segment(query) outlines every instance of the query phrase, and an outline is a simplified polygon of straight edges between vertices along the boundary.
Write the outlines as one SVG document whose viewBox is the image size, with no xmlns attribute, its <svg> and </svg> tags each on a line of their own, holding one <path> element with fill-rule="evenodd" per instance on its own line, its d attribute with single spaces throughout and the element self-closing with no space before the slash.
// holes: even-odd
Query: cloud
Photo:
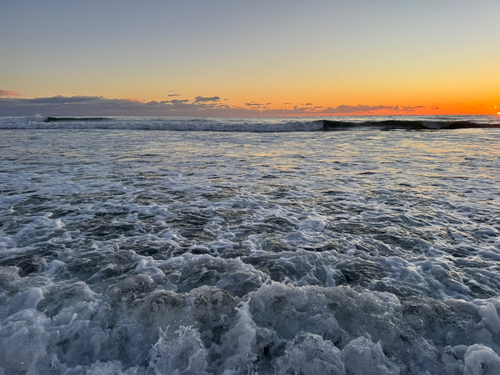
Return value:
<svg viewBox="0 0 500 375">
<path fill-rule="evenodd" d="M 176 99 L 172 99 L 174 100 L 167 101 L 163 101 L 159 102 L 161 104 L 168 104 L 177 105 L 191 102 L 187 99 L 180 100 Z M 146 104 L 153 103 L 151 102 L 150 102 Z M 153 102 L 155 103 L 159 103 L 157 102 Z"/>
<path fill-rule="evenodd" d="M 245 106 L 250 107 L 249 109 L 252 110 L 268 110 L 269 108 L 268 106 L 272 103 L 264 103 L 248 102 L 250 103 L 245 103 Z"/>
<path fill-rule="evenodd" d="M 356 106 L 346 105 L 340 105 L 334 108 L 328 107 L 323 111 L 334 114 L 342 114 L 361 113 L 378 111 L 383 110 L 392 110 L 396 111 L 400 108 L 397 106 L 390 106 L 380 105 L 376 106 L 360 105 Z"/>
<path fill-rule="evenodd" d="M 172 97 L 176 97 L 181 95 L 179 94 L 170 94 L 167 96 Z"/>
<path fill-rule="evenodd" d="M 13 91 L 4 90 L 0 90 L 0 97 L 15 97 L 20 95 L 17 92 Z"/>
<path fill-rule="evenodd" d="M 220 98 L 218 96 L 207 98 L 199 96 L 193 100 L 183 99 L 144 102 L 136 98 L 112 99 L 99 96 L 73 96 L 69 97 L 57 95 L 58 96 L 27 99 L 10 97 L 0 98 L 0 116 L 30 116 L 37 113 L 48 116 L 110 116 L 131 115 L 144 116 L 148 115 L 169 116 L 239 116 L 239 110 L 219 103 Z"/>
<path fill-rule="evenodd" d="M 69 97 L 58 95 L 57 96 L 28 99 L 19 98 L 13 99 L 7 99 L 11 102 L 21 105 L 40 105 L 49 104 L 56 105 L 79 104 L 93 104 L 107 100 L 111 100 L 114 102 L 128 102 L 128 100 L 120 99 L 105 99 L 104 97 L 90 96 L 75 96 Z"/>
<path fill-rule="evenodd" d="M 426 108 L 422 106 L 354 105 L 341 105 L 334 107 L 313 106 L 312 103 L 306 103 L 300 107 L 272 109 L 268 107 L 271 103 L 261 103 L 253 101 L 245 103 L 243 107 L 233 106 L 220 103 L 220 96 L 208 97 L 198 96 L 193 99 L 173 99 L 161 101 L 152 101 L 146 102 L 136 98 L 112 99 L 99 96 L 58 96 L 28 99 L 15 97 L 0 97 L 0 116 L 30 116 L 37 113 L 47 116 L 173 116 L 236 116 L 256 116 L 345 115 L 365 115 L 376 114 L 380 111 L 398 113 L 411 113 L 416 110 Z M 436 110 L 438 107 L 430 107 L 429 110 Z"/>
<path fill-rule="evenodd" d="M 195 98 L 195 102 L 213 102 L 220 101 L 220 97 L 218 96 L 208 97 L 198 96 Z"/>
<path fill-rule="evenodd" d="M 141 108 L 146 108 L 144 103 L 136 99 L 111 99 L 95 96 L 75 96 L 69 97 L 57 95 L 57 96 L 28 99 L 20 98 L 0 98 L 0 115 L 9 116 L 21 116 L 39 113 L 50 115 L 75 116 L 84 116 L 93 114 L 101 116 L 112 115 L 132 115 L 138 110 L 138 116 L 142 114 Z"/>
<path fill-rule="evenodd" d="M 412 112 L 418 109 L 426 108 L 423 106 L 401 106 L 400 108 L 399 106 L 399 111 L 408 112 Z"/>
<path fill-rule="evenodd" d="M 401 106 L 397 105 L 393 106 L 383 105 L 372 106 L 368 105 L 359 105 L 355 106 L 349 105 L 340 105 L 336 107 L 329 107 L 319 112 L 322 113 L 335 115 L 358 114 L 375 114 L 379 111 L 394 111 L 395 113 L 402 112 L 408 113 L 416 110 L 426 108 L 423 106 Z"/>
<path fill-rule="evenodd" d="M 304 103 L 306 104 L 301 104 L 305 106 L 306 107 L 300 107 L 296 105 L 293 107 L 293 111 L 297 111 L 307 113 L 307 114 L 316 113 L 317 111 L 318 110 L 324 108 L 321 106 L 311 106 L 314 104 L 310 103 Z"/>
</svg>

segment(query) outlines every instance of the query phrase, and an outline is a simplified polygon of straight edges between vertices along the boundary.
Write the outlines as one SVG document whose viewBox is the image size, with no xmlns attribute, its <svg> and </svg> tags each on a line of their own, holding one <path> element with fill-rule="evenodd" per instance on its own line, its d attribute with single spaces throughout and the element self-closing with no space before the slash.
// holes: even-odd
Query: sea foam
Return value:
<svg viewBox="0 0 500 375">
<path fill-rule="evenodd" d="M 62 121 L 57 129 L 1 129 L 0 150 L 0 374 L 288 374 L 292 373 L 367 374 L 497 374 L 500 367 L 500 277 L 497 263 L 500 258 L 499 130 L 495 129 L 456 129 L 448 131 L 367 131 L 362 126 L 339 132 L 214 132 L 79 128 Z M 252 121 L 282 125 L 290 119 L 269 120 L 227 119 L 234 127 Z M 25 124 L 53 124 L 23 119 Z M 202 124 L 215 120 L 185 119 Z M 136 118 L 131 123 L 152 120 Z"/>
</svg>

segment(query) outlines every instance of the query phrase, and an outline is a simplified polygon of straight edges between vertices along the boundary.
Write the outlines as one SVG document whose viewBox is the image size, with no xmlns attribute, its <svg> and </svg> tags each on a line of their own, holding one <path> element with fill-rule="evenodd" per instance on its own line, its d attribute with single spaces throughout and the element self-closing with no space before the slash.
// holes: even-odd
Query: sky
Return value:
<svg viewBox="0 0 500 375">
<path fill-rule="evenodd" d="M 50 115 L 75 116 L 137 115 L 210 116 L 364 115 L 459 114 L 497 114 L 500 110 L 500 0 L 320 0 L 316 1 L 274 0 L 188 0 L 180 1 L 158 0 L 139 1 L 119 0 L 79 1 L 19 0 L 0 2 L 0 116 Z"/>
</svg>

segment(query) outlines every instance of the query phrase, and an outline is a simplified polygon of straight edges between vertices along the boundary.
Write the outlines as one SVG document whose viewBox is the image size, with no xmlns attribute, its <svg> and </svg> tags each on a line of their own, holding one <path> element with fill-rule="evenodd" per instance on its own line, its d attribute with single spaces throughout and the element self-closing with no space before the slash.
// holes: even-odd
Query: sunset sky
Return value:
<svg viewBox="0 0 500 375">
<path fill-rule="evenodd" d="M 281 1 L 189 0 L 176 2 L 165 0 L 131 1 L 126 0 L 70 1 L 21 0 L 0 1 L 0 115 L 8 116 L 21 115 L 175 115 L 208 116 L 369 114 L 495 114 L 500 111 L 500 0 L 423 0 Z"/>
</svg>

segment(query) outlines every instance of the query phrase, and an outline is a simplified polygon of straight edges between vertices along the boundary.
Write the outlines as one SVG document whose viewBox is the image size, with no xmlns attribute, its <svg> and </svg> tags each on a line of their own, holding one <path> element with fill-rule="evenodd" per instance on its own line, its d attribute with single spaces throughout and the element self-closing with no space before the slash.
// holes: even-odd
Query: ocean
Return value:
<svg viewBox="0 0 500 375">
<path fill-rule="evenodd" d="M 500 374 L 500 118 L 496 116 L 436 116 L 292 118 L 164 118 L 153 117 L 59 118 L 37 116 L 0 118 L 0 374 L 328 374 L 351 375 L 414 374 Z"/>
</svg>

